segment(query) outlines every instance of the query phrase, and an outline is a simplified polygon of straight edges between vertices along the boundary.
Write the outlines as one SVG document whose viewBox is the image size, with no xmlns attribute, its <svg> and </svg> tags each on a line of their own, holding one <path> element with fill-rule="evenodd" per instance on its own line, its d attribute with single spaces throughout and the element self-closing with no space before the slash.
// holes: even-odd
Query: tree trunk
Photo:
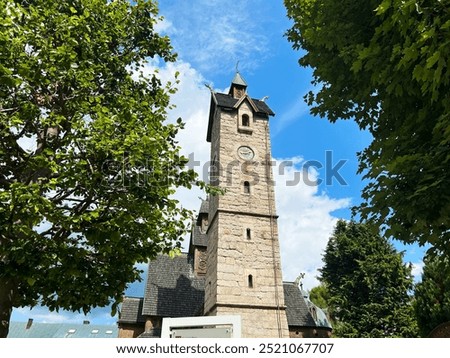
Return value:
<svg viewBox="0 0 450 358">
<path fill-rule="evenodd" d="M 15 292 L 15 286 L 12 280 L 2 277 L 0 277 L 0 338 L 6 338 L 8 334 L 9 330 L 10 317 L 11 317 Z"/>
</svg>

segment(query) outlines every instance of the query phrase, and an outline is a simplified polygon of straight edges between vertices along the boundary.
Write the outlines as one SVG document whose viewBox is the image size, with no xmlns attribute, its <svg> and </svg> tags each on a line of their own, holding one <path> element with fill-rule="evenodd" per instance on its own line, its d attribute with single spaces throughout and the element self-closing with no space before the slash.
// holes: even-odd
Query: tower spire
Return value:
<svg viewBox="0 0 450 358">
<path fill-rule="evenodd" d="M 241 75 L 238 69 L 238 62 L 236 65 L 236 72 L 232 80 L 229 93 L 231 95 L 235 98 L 240 98 L 246 94 L 247 83 L 246 82 Z"/>
</svg>

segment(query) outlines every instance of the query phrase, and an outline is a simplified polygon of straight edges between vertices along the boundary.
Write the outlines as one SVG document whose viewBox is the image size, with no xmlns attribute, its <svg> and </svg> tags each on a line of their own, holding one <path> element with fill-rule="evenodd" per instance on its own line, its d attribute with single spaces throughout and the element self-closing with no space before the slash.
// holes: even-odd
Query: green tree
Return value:
<svg viewBox="0 0 450 358">
<path fill-rule="evenodd" d="M 320 284 L 320 285 L 315 287 L 311 289 L 309 293 L 309 297 L 312 303 L 321 308 L 324 309 L 328 308 L 329 304 L 328 302 L 330 298 L 330 296 L 327 288 L 324 284 Z"/>
<path fill-rule="evenodd" d="M 402 0 L 335 1 L 331 0 L 285 0 L 288 15 L 294 22 L 286 34 L 295 49 L 303 49 L 307 52 L 299 59 L 300 65 L 313 67 L 313 82 L 318 88 L 305 96 L 313 114 L 327 117 L 332 122 L 341 119 L 354 119 L 362 129 L 370 131 L 374 141 L 360 154 L 360 170 L 369 182 L 363 191 L 364 202 L 358 209 L 362 217 L 381 227 L 386 237 L 392 236 L 406 243 L 418 242 L 422 244 L 429 242 L 437 249 L 450 253 L 449 217 L 450 213 L 450 172 L 448 168 L 450 157 L 450 95 L 450 1 Z"/>
<path fill-rule="evenodd" d="M 177 186 L 190 187 L 195 177 L 194 172 L 183 169 L 187 160 L 180 155 L 175 136 L 183 125 L 181 120 L 172 125 L 166 121 L 173 84 L 163 85 L 155 74 L 144 75 L 142 69 L 149 57 L 162 61 L 175 61 L 169 39 L 158 35 L 153 28 L 158 19 L 155 1 L 99 0 L 50 1 L 46 0 L 0 0 L 0 288 L 0 337 L 7 336 L 12 307 L 46 305 L 52 310 L 64 309 L 89 311 L 92 307 L 112 304 L 113 314 L 127 284 L 139 278 L 139 272 L 134 266 L 136 262 L 144 262 L 160 253 L 175 253 L 180 246 L 181 237 L 186 228 L 184 222 L 191 214 L 170 197 Z"/>
<path fill-rule="evenodd" d="M 329 302 L 331 297 L 328 289 L 325 284 L 322 283 L 317 286 L 311 289 L 309 293 L 309 298 L 311 302 L 323 310 L 327 317 L 333 328 L 336 324 L 333 312 Z"/>
<path fill-rule="evenodd" d="M 416 285 L 415 292 L 415 310 L 419 329 L 421 336 L 426 337 L 430 334 L 432 330 L 440 324 L 450 321 L 450 265 L 449 258 L 445 256 L 427 255 L 424 260 L 424 265 L 422 277 L 422 281 Z"/>
<path fill-rule="evenodd" d="M 410 265 L 405 265 L 402 261 L 402 254 L 397 252 L 389 242 L 381 237 L 367 225 L 353 222 L 347 223 L 343 221 L 339 221 L 331 238 L 328 243 L 323 257 L 324 265 L 320 271 L 321 275 L 320 279 L 327 287 L 329 294 L 328 304 L 335 322 L 333 329 L 335 335 L 343 337 L 415 337 L 417 328 L 414 319 L 413 309 L 408 291 L 412 290 L 413 284 Z"/>
</svg>

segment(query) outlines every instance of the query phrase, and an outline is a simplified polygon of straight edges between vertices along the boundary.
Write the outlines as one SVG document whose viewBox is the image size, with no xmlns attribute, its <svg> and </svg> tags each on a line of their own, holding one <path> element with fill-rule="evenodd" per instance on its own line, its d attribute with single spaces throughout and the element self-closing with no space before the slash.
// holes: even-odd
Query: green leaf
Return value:
<svg viewBox="0 0 450 358">
<path fill-rule="evenodd" d="M 435 65 L 439 59 L 440 57 L 440 51 L 435 51 L 432 56 L 427 59 L 426 64 L 426 68 L 429 69 Z"/>
<path fill-rule="evenodd" d="M 155 56 L 167 62 L 175 60 L 169 38 L 158 34 L 154 27 L 158 15 L 155 1 L 110 1 L 98 0 L 60 1 L 33 1 L 23 4 L 7 0 L 0 3 L 0 43 L 2 48 L 0 66 L 0 108 L 8 110 L 1 113 L 0 160 L 3 174 L 0 196 L 1 238 L 10 244 L 1 246 L 3 261 L 1 280 L 13 280 L 20 289 L 12 300 L 16 306 L 43 304 L 53 310 L 64 309 L 87 312 L 94 306 L 109 306 L 111 302 L 119 302 L 128 283 L 137 280 L 135 264 L 164 253 L 178 254 L 191 212 L 181 207 L 171 194 L 179 187 L 190 188 L 197 175 L 185 167 L 174 135 L 182 126 L 167 123 L 167 112 L 173 88 L 168 88 L 152 75 L 144 73 L 138 81 L 130 73 L 130 64 L 140 64 Z M 37 148 L 29 152 L 22 151 L 17 142 L 26 138 L 37 140 Z M 9 312 L 1 306 L 0 313 L 6 318 Z"/>
</svg>

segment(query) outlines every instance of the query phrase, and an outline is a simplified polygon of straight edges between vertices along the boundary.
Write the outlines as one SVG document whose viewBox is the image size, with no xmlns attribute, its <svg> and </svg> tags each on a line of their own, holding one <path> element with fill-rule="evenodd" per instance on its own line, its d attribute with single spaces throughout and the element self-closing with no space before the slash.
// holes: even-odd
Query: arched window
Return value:
<svg viewBox="0 0 450 358">
<path fill-rule="evenodd" d="M 250 194 L 250 183 L 248 181 L 244 181 L 244 193 L 246 194 Z"/>
<path fill-rule="evenodd" d="M 253 277 L 252 275 L 248 275 L 248 286 L 249 288 L 253 288 Z"/>
<path fill-rule="evenodd" d="M 250 125 L 250 119 L 248 115 L 247 114 L 243 114 L 242 117 L 242 126 L 245 127 L 249 127 Z"/>
</svg>

